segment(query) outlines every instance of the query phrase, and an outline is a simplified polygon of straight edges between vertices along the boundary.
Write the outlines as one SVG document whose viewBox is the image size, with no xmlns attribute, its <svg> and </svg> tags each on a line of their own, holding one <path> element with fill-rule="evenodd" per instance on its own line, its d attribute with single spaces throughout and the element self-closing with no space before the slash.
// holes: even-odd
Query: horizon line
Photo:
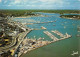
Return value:
<svg viewBox="0 0 80 57">
<path fill-rule="evenodd" d="M 1 10 L 80 10 L 80 9 L 0 9 Z"/>
</svg>

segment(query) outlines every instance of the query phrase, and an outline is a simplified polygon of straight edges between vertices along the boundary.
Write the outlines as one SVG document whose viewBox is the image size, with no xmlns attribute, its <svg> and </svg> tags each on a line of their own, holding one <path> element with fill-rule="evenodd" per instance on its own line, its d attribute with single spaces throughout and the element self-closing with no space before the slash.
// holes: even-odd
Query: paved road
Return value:
<svg viewBox="0 0 80 57">
<path fill-rule="evenodd" d="M 10 45 L 4 47 L 0 47 L 0 54 L 4 52 L 6 52 L 15 48 L 15 50 L 16 50 L 24 39 L 25 37 L 31 30 L 29 30 L 25 32 L 19 34 L 15 37 Z"/>
</svg>

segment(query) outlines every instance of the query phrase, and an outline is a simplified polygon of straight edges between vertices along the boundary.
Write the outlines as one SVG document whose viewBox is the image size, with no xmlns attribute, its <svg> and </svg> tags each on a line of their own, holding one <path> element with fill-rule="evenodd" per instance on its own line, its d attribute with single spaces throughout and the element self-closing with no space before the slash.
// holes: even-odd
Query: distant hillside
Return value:
<svg viewBox="0 0 80 57">
<path fill-rule="evenodd" d="M 60 13 L 58 14 L 71 13 L 80 14 L 80 10 L 0 10 L 0 15 L 1 17 L 12 16 L 18 16 L 16 17 L 21 16 L 34 15 L 36 14 L 32 13 L 33 12 L 38 12 L 51 13 Z"/>
</svg>

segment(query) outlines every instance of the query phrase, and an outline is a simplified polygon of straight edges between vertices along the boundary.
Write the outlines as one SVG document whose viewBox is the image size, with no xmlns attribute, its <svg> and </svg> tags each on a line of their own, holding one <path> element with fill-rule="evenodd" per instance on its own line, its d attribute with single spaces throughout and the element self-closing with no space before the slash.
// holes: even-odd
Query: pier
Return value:
<svg viewBox="0 0 80 57">
<path fill-rule="evenodd" d="M 66 32 L 64 36 L 61 32 L 60 32 L 56 30 L 54 31 L 50 31 L 60 36 L 62 38 L 60 39 L 67 38 L 71 37 L 72 36 L 67 33 Z"/>
<path fill-rule="evenodd" d="M 64 34 L 66 35 L 64 35 L 58 31 L 56 30 L 54 31 L 50 31 L 60 36 L 62 38 L 59 39 L 53 35 L 49 32 L 48 31 L 44 31 L 44 33 L 50 37 L 52 39 L 54 40 L 52 41 L 64 40 L 62 39 L 70 38 L 72 36 L 67 33 Z"/>
<path fill-rule="evenodd" d="M 55 22 L 57 21 L 50 21 L 46 22 L 42 22 L 32 23 L 26 23 L 23 25 L 27 25 L 38 24 L 49 23 Z"/>
<path fill-rule="evenodd" d="M 60 32 L 56 30 L 54 32 L 52 29 L 51 33 L 52 32 L 60 36 L 60 37 L 64 37 L 64 35 Z"/>
<path fill-rule="evenodd" d="M 53 38 L 53 42 L 54 41 L 60 40 L 58 38 L 53 35 L 49 32 L 48 31 L 44 31 L 44 33 L 48 35 L 52 40 Z"/>
<path fill-rule="evenodd" d="M 27 39 L 29 38 L 24 39 L 24 40 L 21 44 L 19 49 L 20 53 L 19 51 L 18 56 L 19 57 L 23 54 L 24 54 L 28 52 L 36 49 L 47 45 L 52 43 L 66 39 L 70 38 L 71 36 L 72 35 L 68 35 L 66 32 L 66 35 L 63 37 L 59 39 L 55 36 L 49 32 L 47 31 L 43 31 L 45 34 L 49 36 L 52 40 L 53 41 L 47 41 L 41 40 L 44 38 L 34 39 Z"/>
</svg>

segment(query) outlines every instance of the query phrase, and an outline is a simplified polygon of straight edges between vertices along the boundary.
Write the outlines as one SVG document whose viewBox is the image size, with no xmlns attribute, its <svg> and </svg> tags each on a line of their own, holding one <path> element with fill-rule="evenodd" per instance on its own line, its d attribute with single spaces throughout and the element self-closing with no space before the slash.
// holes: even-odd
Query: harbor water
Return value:
<svg viewBox="0 0 80 57">
<path fill-rule="evenodd" d="M 78 32 L 78 26 L 80 26 L 80 20 L 74 19 L 75 20 L 72 19 L 62 18 L 61 19 L 60 14 L 52 13 L 41 13 L 39 14 L 46 15 L 48 16 L 46 17 L 47 16 L 39 17 L 41 16 L 36 17 L 38 16 L 26 18 L 16 18 L 16 20 L 21 22 L 24 23 L 30 23 L 43 22 L 54 21 L 56 22 L 46 23 L 38 24 L 26 25 L 26 26 L 34 29 L 38 29 L 39 30 L 34 30 L 29 33 L 26 37 L 29 38 L 36 38 L 37 39 L 41 37 L 45 39 L 43 40 L 50 40 L 48 41 L 52 40 L 47 35 L 42 32 L 44 31 L 48 31 L 54 35 L 58 38 L 61 38 L 59 36 L 51 32 L 53 30 L 57 30 L 62 33 L 65 34 L 66 32 L 70 35 L 72 35 L 72 37 L 61 41 L 56 42 L 46 46 L 40 48 L 32 51 L 22 56 L 23 57 L 79 57 L 80 55 L 80 53 L 76 55 L 72 56 L 74 55 L 70 55 L 74 52 L 72 51 L 78 52 L 76 51 L 80 52 L 80 44 L 79 46 L 80 41 L 80 37 L 77 37 L 77 34 L 80 34 L 80 32 Z M 48 28 L 45 30 L 41 29 L 41 26 L 46 27 L 44 28 Z"/>
</svg>

